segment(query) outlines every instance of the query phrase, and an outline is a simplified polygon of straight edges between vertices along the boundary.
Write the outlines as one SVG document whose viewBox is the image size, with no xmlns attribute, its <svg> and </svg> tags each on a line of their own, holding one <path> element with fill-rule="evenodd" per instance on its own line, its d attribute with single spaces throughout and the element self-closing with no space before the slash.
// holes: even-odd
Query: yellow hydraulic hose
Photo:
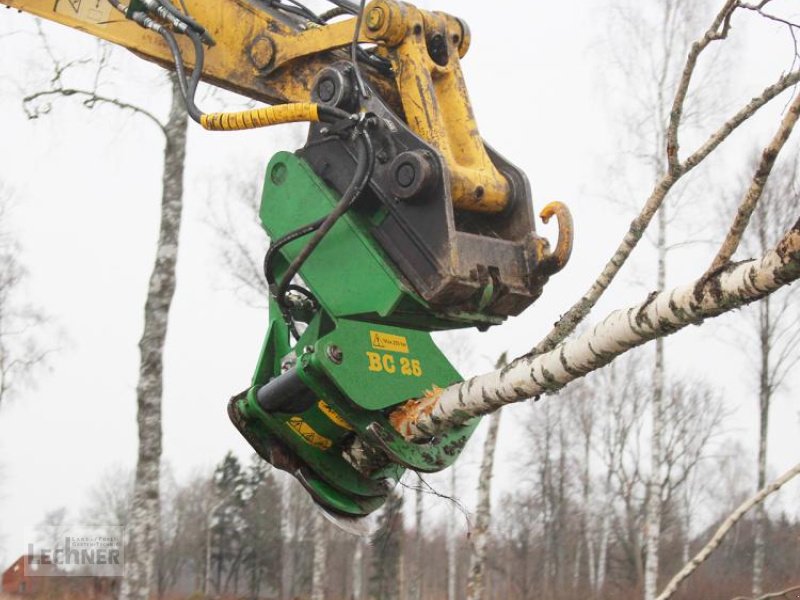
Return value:
<svg viewBox="0 0 800 600">
<path fill-rule="evenodd" d="M 205 129 L 213 131 L 225 131 L 250 129 L 294 122 L 316 122 L 320 120 L 317 103 L 294 103 L 270 106 L 238 112 L 213 113 L 200 115 L 200 123 Z"/>
</svg>

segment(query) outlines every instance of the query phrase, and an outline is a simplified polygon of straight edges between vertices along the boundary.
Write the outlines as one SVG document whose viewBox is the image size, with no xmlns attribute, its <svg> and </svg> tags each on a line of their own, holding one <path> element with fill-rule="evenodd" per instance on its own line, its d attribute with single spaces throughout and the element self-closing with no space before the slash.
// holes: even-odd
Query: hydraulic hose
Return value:
<svg viewBox="0 0 800 600">
<path fill-rule="evenodd" d="M 292 261 L 284 274 L 275 294 L 278 305 L 286 310 L 285 297 L 289 285 L 306 260 L 334 225 L 339 220 L 358 198 L 367 184 L 374 168 L 374 150 L 369 134 L 360 128 L 357 132 L 358 145 L 356 170 L 350 184 L 341 199 L 330 213 L 326 216 L 321 224 L 314 230 L 314 234 L 309 241 Z"/>
</svg>

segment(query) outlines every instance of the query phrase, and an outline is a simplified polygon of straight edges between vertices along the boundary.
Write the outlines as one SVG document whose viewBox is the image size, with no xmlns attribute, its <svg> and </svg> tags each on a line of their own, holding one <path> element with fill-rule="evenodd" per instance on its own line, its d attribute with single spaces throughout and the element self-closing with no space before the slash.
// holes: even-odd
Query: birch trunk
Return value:
<svg viewBox="0 0 800 600">
<path fill-rule="evenodd" d="M 543 394 L 556 392 L 569 383 L 608 364 L 616 358 L 631 349 L 676 332 L 691 324 L 697 325 L 708 319 L 761 299 L 800 278 L 800 221 L 798 221 L 776 246 L 759 259 L 741 262 L 696 281 L 668 291 L 652 294 L 641 304 L 615 311 L 582 335 L 564 342 L 551 351 L 543 354 L 522 356 L 504 368 L 471 378 L 462 383 L 452 385 L 433 398 L 409 401 L 391 415 L 392 423 L 404 437 L 411 439 L 432 435 L 465 422 L 473 417 L 493 412 L 505 405 Z M 357 442 L 347 455 L 355 464 L 367 468 L 369 463 Z"/>
<path fill-rule="evenodd" d="M 414 547 L 413 570 L 411 586 L 411 595 L 412 600 L 421 600 L 422 596 L 423 558 L 423 544 L 424 540 L 423 533 L 423 524 L 424 496 L 421 486 L 417 488 L 415 498 L 415 530 Z"/>
<path fill-rule="evenodd" d="M 602 593 L 605 583 L 608 546 L 611 530 L 611 519 L 610 515 L 611 507 L 609 501 L 609 505 L 603 516 L 601 528 L 601 534 L 599 546 L 599 552 L 597 564 L 595 594 L 598 595 Z"/>
<path fill-rule="evenodd" d="M 491 485 L 493 474 L 493 466 L 501 414 L 499 410 L 491 416 L 484 444 L 484 452 L 479 472 L 478 493 L 478 500 L 473 535 L 473 544 L 470 555 L 469 574 L 467 584 L 467 600 L 482 600 L 484 596 L 485 584 L 485 566 L 489 537 L 489 530 L 491 519 Z"/>
<path fill-rule="evenodd" d="M 327 537 L 326 520 L 321 511 L 315 508 L 314 513 L 314 537 L 313 541 L 314 547 L 313 551 L 312 576 L 312 587 L 311 600 L 325 600 L 326 566 L 327 568 Z"/>
<path fill-rule="evenodd" d="M 362 538 L 357 538 L 353 559 L 352 570 L 353 585 L 352 600 L 362 600 L 363 592 L 363 562 L 364 542 Z"/>
<path fill-rule="evenodd" d="M 287 481 L 282 489 L 283 500 L 282 504 L 281 521 L 281 596 L 282 600 L 291 600 L 295 597 L 294 590 L 294 584 L 295 532 L 292 525 L 292 507 L 293 497 L 291 483 Z"/>
<path fill-rule="evenodd" d="M 757 489 L 762 489 L 766 482 L 767 452 L 768 421 L 771 396 L 770 375 L 770 336 L 771 326 L 769 297 L 759 307 L 760 366 L 759 381 L 759 436 L 757 478 Z M 763 504 L 759 504 L 756 511 L 756 516 L 754 524 L 754 548 L 752 590 L 752 595 L 757 598 L 763 594 L 763 573 L 765 561 L 765 530 L 767 515 Z"/>
<path fill-rule="evenodd" d="M 187 114 L 176 77 L 171 74 L 172 102 L 168 120 L 163 129 L 166 139 L 165 145 L 160 229 L 155 262 L 150 279 L 144 313 L 144 329 L 139 343 L 140 355 L 139 379 L 137 389 L 139 447 L 133 498 L 128 529 L 129 543 L 126 553 L 126 567 L 121 589 L 121 600 L 148 600 L 153 577 L 154 563 L 160 528 L 160 506 L 159 485 L 162 442 L 161 409 L 163 385 L 163 351 L 167 332 L 169 312 L 176 285 L 175 276 L 182 205 L 184 164 L 186 151 Z"/>
<path fill-rule="evenodd" d="M 650 475 L 648 483 L 648 501 L 646 506 L 644 600 L 654 600 L 656 594 L 659 568 L 659 553 L 662 500 L 662 459 L 663 401 L 665 378 L 665 363 L 664 338 L 657 338 L 655 348 L 655 364 L 651 410 L 652 426 L 650 445 L 651 456 Z M 666 206 L 662 206 L 658 216 L 658 231 L 657 252 L 658 256 L 657 289 L 661 292 L 666 288 L 666 233 L 667 219 Z"/>
<path fill-rule="evenodd" d="M 457 550 L 456 527 L 456 507 L 455 502 L 451 502 L 449 508 L 447 520 L 447 542 L 448 564 L 448 600 L 457 600 L 456 594 L 457 572 Z M 455 464 L 450 467 L 451 482 L 450 480 L 450 494 L 452 498 L 456 498 L 456 466 Z"/>
</svg>

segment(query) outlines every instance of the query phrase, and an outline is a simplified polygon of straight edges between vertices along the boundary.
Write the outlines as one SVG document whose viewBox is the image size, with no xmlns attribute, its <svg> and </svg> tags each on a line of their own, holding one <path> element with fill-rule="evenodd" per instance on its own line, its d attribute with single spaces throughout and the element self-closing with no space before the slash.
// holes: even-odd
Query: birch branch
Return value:
<svg viewBox="0 0 800 600">
<path fill-rule="evenodd" d="M 743 234 L 762 195 L 777 158 L 789 137 L 800 116 L 800 95 L 798 95 L 790 106 L 771 142 L 763 150 L 761 159 L 750 185 L 739 207 L 733 223 L 726 237 L 708 271 L 710 273 L 726 265 L 737 250 Z"/>
<path fill-rule="evenodd" d="M 685 101 L 698 59 L 703 51 L 713 42 L 726 38 L 730 28 L 730 18 L 738 6 L 738 0 L 727 0 L 709 28 L 701 39 L 692 44 L 674 98 L 667 129 L 667 155 L 669 170 L 672 175 L 676 175 L 680 170 L 678 134 Z"/>
<path fill-rule="evenodd" d="M 797 585 L 777 592 L 773 592 L 765 594 L 756 598 L 740 596 L 734 598 L 731 600 L 771 600 L 777 598 L 788 598 L 788 594 L 800 591 L 800 585 Z"/>
<path fill-rule="evenodd" d="M 559 390 L 570 382 L 604 366 L 622 354 L 651 340 L 671 334 L 691 324 L 696 324 L 762 298 L 800 278 L 800 219 L 775 247 L 758 260 L 751 260 L 730 266 L 714 274 L 699 285 L 693 282 L 671 290 L 652 294 L 643 302 L 635 306 L 613 312 L 600 323 L 579 337 L 566 341 L 553 350 L 541 355 L 524 355 L 505 367 L 449 387 L 436 397 L 409 401 L 391 415 L 393 425 L 408 439 L 423 438 L 464 423 L 472 417 L 490 413 L 505 405 Z"/>
<path fill-rule="evenodd" d="M 632 222 L 622 241 L 609 261 L 587 291 L 567 312 L 563 314 L 548 334 L 532 349 L 531 354 L 540 354 L 550 351 L 570 335 L 589 313 L 611 283 L 643 236 L 653 217 L 661 206 L 666 196 L 676 182 L 704 160 L 712 152 L 734 131 L 757 112 L 762 107 L 782 92 L 800 82 L 800 69 L 782 76 L 773 84 L 762 90 L 761 94 L 753 98 L 714 133 L 691 155 L 680 166 L 676 173 L 669 172 L 657 183 L 639 214 Z"/>
<path fill-rule="evenodd" d="M 724 538 L 742 517 L 750 510 L 761 503 L 769 496 L 778 490 L 785 484 L 800 473 L 800 462 L 788 471 L 758 492 L 739 506 L 735 511 L 728 516 L 701 551 L 675 575 L 656 600 L 668 600 L 677 590 L 681 582 L 691 575 L 716 549 L 722 542 Z M 776 596 L 767 595 L 760 598 L 771 598 Z"/>
</svg>

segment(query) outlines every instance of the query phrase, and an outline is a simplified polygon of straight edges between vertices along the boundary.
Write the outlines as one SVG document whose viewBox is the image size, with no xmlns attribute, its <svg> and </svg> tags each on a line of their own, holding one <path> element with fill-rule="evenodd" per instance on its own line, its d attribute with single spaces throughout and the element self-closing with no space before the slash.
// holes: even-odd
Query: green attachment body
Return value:
<svg viewBox="0 0 800 600">
<path fill-rule="evenodd" d="M 426 397 L 462 379 L 431 339 L 429 331 L 495 323 L 497 318 L 480 314 L 448 313 L 432 310 L 404 281 L 370 233 L 371 222 L 380 218 L 380 208 L 356 204 L 334 225 L 300 269 L 300 276 L 319 303 L 296 344 L 291 344 L 289 330 L 275 301 L 271 298 L 269 327 L 250 388 L 230 401 L 229 416 L 259 454 L 273 464 L 294 474 L 321 506 L 343 515 L 364 516 L 378 508 L 406 468 L 431 473 L 452 465 L 477 425 L 478 418 L 435 439 L 413 442 L 405 440 L 390 424 L 388 414 L 397 406 L 411 399 Z M 260 214 L 263 225 L 273 240 L 327 215 L 339 200 L 302 158 L 282 151 L 274 156 L 268 167 Z M 356 436 L 378 457 L 369 473 L 358 471 L 344 456 Z M 307 235 L 281 248 L 277 274 L 281 274 L 309 240 Z"/>
</svg>

